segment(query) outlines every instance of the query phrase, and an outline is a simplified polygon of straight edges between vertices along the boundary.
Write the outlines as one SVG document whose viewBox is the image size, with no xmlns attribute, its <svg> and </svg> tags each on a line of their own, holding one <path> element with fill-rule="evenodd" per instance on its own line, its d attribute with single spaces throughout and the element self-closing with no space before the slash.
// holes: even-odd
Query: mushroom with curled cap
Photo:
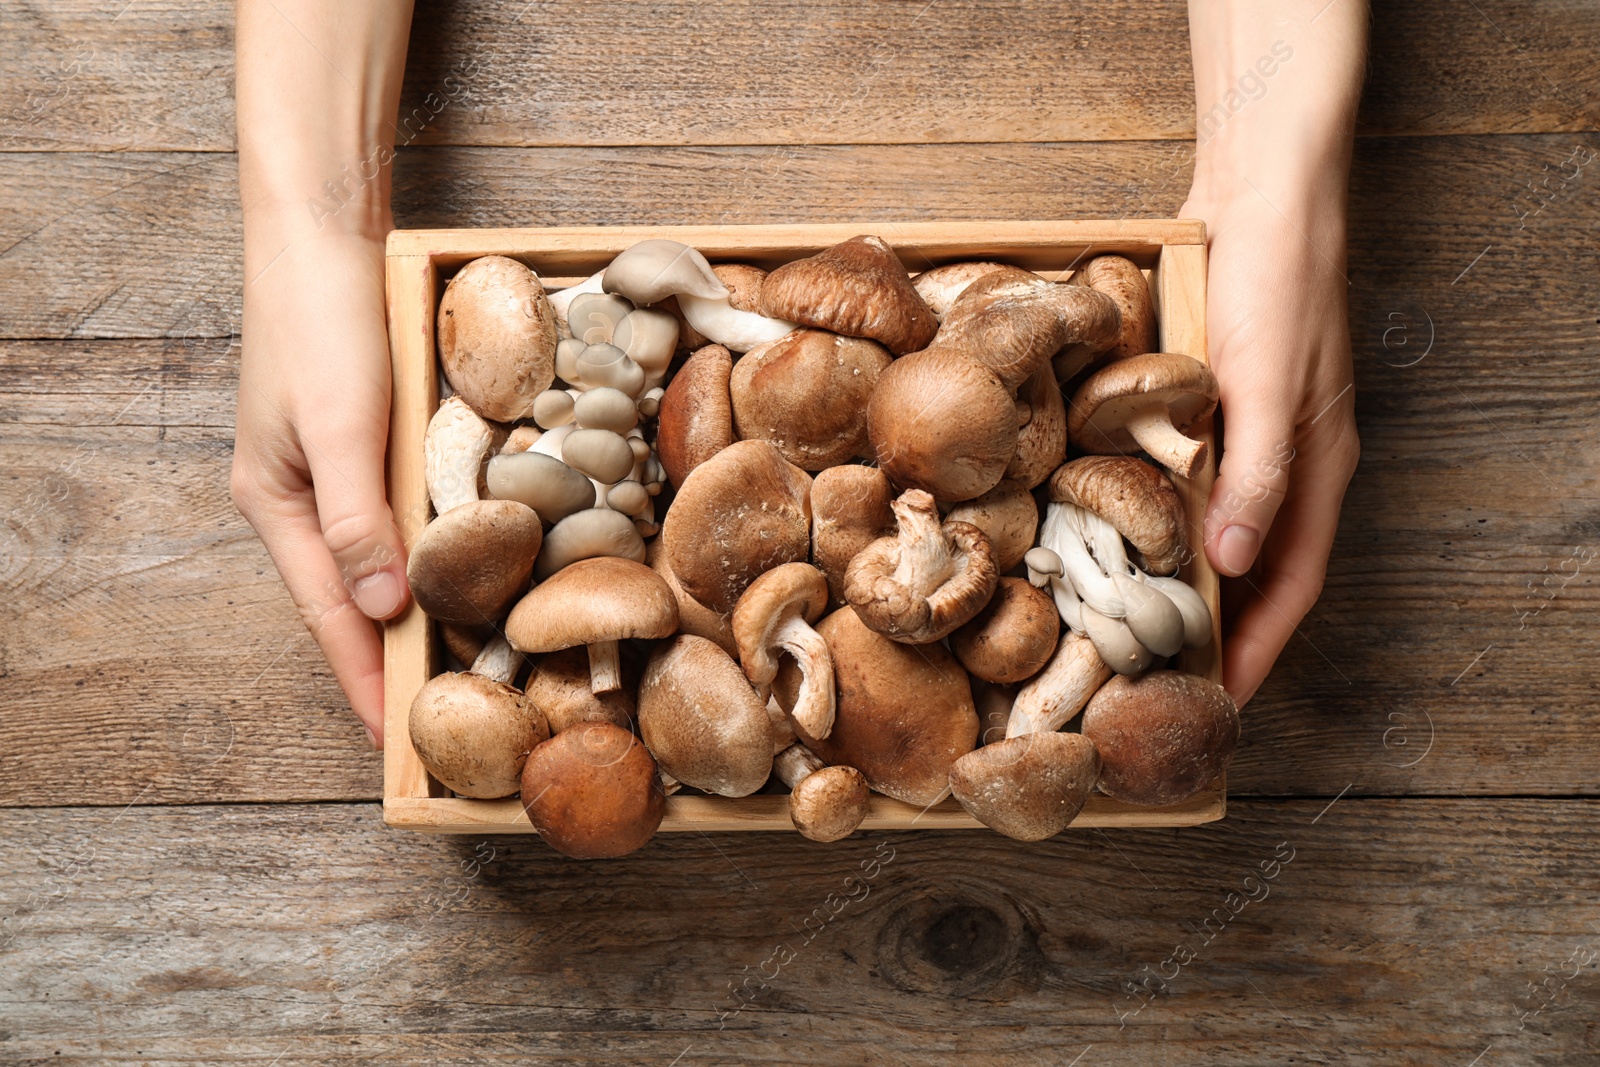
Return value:
<svg viewBox="0 0 1600 1067">
<path fill-rule="evenodd" d="M 685 785 L 722 796 L 741 797 L 756 792 L 770 777 L 774 753 L 773 730 L 765 699 L 758 695 L 736 662 L 710 640 L 681 633 L 652 652 L 642 679 L 637 702 L 640 735 L 665 772 Z"/>
<path fill-rule="evenodd" d="M 977 744 L 978 722 L 968 675 L 940 643 L 912 647 L 892 640 L 864 625 L 853 608 L 845 607 L 825 617 L 815 628 L 827 644 L 834 667 L 837 703 L 833 729 L 827 738 L 809 738 L 797 724 L 798 738 L 829 765 L 848 765 L 860 771 L 872 789 L 909 804 L 931 805 L 948 794 L 950 765 Z M 794 662 L 784 659 L 773 687 L 781 703 L 793 704 L 802 679 Z"/>
<path fill-rule="evenodd" d="M 728 290 L 727 296 L 715 299 L 683 294 L 676 298 L 685 321 L 698 334 L 735 352 L 748 352 L 761 345 L 778 339 L 799 327 L 797 323 L 764 315 L 760 310 L 760 289 L 767 272 L 753 266 L 742 264 L 718 264 L 711 269 Z"/>
<path fill-rule="evenodd" d="M 1074 504 L 1105 519 L 1138 551 L 1146 571 L 1160 575 L 1174 574 L 1190 553 L 1184 504 L 1163 472 L 1133 456 L 1083 456 L 1061 465 L 1049 479 L 1048 497 L 1051 502 Z"/>
<path fill-rule="evenodd" d="M 477 500 L 479 473 L 490 450 L 493 437 L 492 427 L 459 396 L 452 396 L 443 401 L 429 422 L 424 439 L 424 474 L 429 496 L 436 514 L 442 514 L 459 505 Z"/>
<path fill-rule="evenodd" d="M 974 818 L 1007 837 L 1024 841 L 1040 841 L 1061 832 L 1077 817 L 1100 775 L 1101 761 L 1094 745 L 1079 733 L 1035 732 L 984 746 L 962 756 L 950 770 L 951 793 Z"/>
<path fill-rule="evenodd" d="M 1068 424 L 1071 443 L 1086 452 L 1099 455 L 1116 455 L 1142 449 L 1170 472 L 1186 478 L 1193 478 L 1206 463 L 1207 445 L 1184 435 L 1184 431 L 1214 412 L 1219 395 L 1217 379 L 1206 365 L 1187 355 L 1175 353 L 1147 353 L 1107 365 L 1082 382 L 1071 401 Z"/>
<path fill-rule="evenodd" d="M 764 315 L 845 335 L 874 339 L 899 356 L 928 346 L 939 327 L 939 321 L 911 284 L 906 269 L 887 242 L 876 236 L 864 235 L 847 240 L 814 255 L 787 263 L 770 272 L 761 284 L 760 305 Z"/>
<path fill-rule="evenodd" d="M 670 296 L 686 294 L 710 298 L 727 296 L 727 290 L 700 252 L 686 244 L 665 239 L 650 239 L 634 244 L 614 258 L 603 273 L 602 287 L 605 292 L 620 294 L 639 306 L 655 304 Z"/>
<path fill-rule="evenodd" d="M 1002 577 L 988 604 L 973 618 L 950 635 L 950 648 L 966 669 L 977 678 L 994 683 L 1015 683 L 1031 677 L 1047 663 L 1055 649 L 1062 625 L 1050 597 L 1021 578 Z"/>
<path fill-rule="evenodd" d="M 827 580 L 832 601 L 836 604 L 843 602 L 845 577 L 850 562 L 859 551 L 881 537 L 893 535 L 897 524 L 891 506 L 895 496 L 894 489 L 880 468 L 848 464 L 817 472 L 811 488 L 812 521 L 812 559 Z M 1033 535 L 1030 530 L 1028 540 L 1031 545 Z"/>
<path fill-rule="evenodd" d="M 897 485 L 923 489 L 946 501 L 970 500 L 996 486 L 1017 456 L 1021 420 L 1015 393 L 1062 345 L 1114 324 L 1116 309 L 1108 298 L 1091 290 L 995 272 L 975 280 L 952 305 L 934 342 L 926 349 L 895 361 L 882 375 L 868 405 L 868 436 L 879 464 Z"/>
<path fill-rule="evenodd" d="M 1119 255 L 1107 254 L 1094 257 L 1073 273 L 1070 284 L 1092 288 L 1109 296 L 1118 306 L 1120 323 L 1118 331 L 1107 343 L 1069 346 L 1053 358 L 1054 372 L 1058 381 L 1065 384 L 1101 356 L 1104 363 L 1157 351 L 1158 339 L 1154 308 L 1149 286 L 1141 270 L 1131 261 Z"/>
<path fill-rule="evenodd" d="M 857 553 L 846 571 L 845 597 L 867 626 L 897 641 L 913 644 L 936 642 L 976 615 L 994 594 L 999 575 L 988 538 L 978 527 L 959 521 L 941 521 L 932 495 L 912 488 L 891 504 L 899 524 L 895 534 L 875 541 Z"/>
<path fill-rule="evenodd" d="M 526 588 L 544 537 L 538 515 L 529 507 L 514 500 L 475 500 L 455 507 L 429 522 L 410 548 L 406 574 L 413 598 L 428 615 L 439 621 L 468 625 L 492 623 L 502 618 L 512 603 Z"/>
<path fill-rule="evenodd" d="M 732 627 L 742 667 L 759 694 L 768 694 L 778 671 L 780 655 L 788 653 L 799 667 L 801 679 L 793 704 L 784 708 L 808 735 L 815 738 L 827 737 L 832 728 L 835 711 L 834 672 L 826 643 L 811 625 L 825 613 L 828 600 L 828 587 L 822 573 L 806 562 L 794 562 L 775 567 L 754 580 L 739 600 L 732 615 Z"/>
<path fill-rule="evenodd" d="M 674 374 L 659 402 L 656 451 L 667 478 L 676 487 L 681 487 L 695 468 L 738 440 L 734 427 L 730 387 L 733 362 L 727 347 L 714 343 L 694 352 Z"/>
<path fill-rule="evenodd" d="M 1006 468 L 1006 478 L 1018 481 L 1031 490 L 1042 483 L 1065 459 L 1068 441 L 1065 399 L 1049 365 L 1041 365 L 1019 388 L 1018 397 L 1019 427 L 1016 453 Z"/>
<path fill-rule="evenodd" d="M 631 732 L 609 723 L 597 722 L 560 732 L 535 748 L 524 766 L 521 782 L 521 803 L 534 829 L 545 842 L 563 854 L 576 859 L 614 858 L 635 851 L 649 841 L 664 818 L 666 795 L 659 780 L 657 762 Z"/>
<path fill-rule="evenodd" d="M 661 528 L 669 565 L 686 592 L 714 611 L 730 612 L 755 577 L 784 563 L 806 560 L 810 549 L 810 476 L 784 459 L 774 446 L 764 441 L 739 441 L 717 453 L 696 468 L 683 482 Z"/>
<path fill-rule="evenodd" d="M 580 646 L 588 646 L 592 692 L 603 693 L 621 688 L 618 642 L 626 638 L 652 639 L 670 636 L 678 626 L 677 602 L 660 576 L 641 563 L 608 555 L 575 562 L 528 592 L 512 610 L 504 629 L 511 646 L 523 652 L 542 653 Z"/>
<path fill-rule="evenodd" d="M 550 736 L 550 728 L 539 704 L 511 685 L 522 658 L 497 636 L 487 644 L 467 672 L 445 672 L 432 677 L 418 690 L 410 709 L 408 721 L 410 740 L 418 757 L 434 778 L 460 796 L 482 799 L 502 798 L 516 792 L 528 753 Z"/>
<path fill-rule="evenodd" d="M 503 256 L 486 256 L 468 262 L 450 280 L 441 299 L 437 323 L 437 344 L 441 368 L 455 393 L 484 418 L 505 422 L 531 416 L 534 399 L 553 381 L 557 333 L 555 316 L 537 275 L 522 263 Z"/>
<path fill-rule="evenodd" d="M 1093 696 L 1084 712 L 1082 729 L 1101 754 L 1103 765 L 1099 788 L 1109 795 L 1130 804 L 1155 805 L 1178 803 L 1198 793 L 1230 764 L 1240 733 L 1240 720 L 1236 704 L 1222 686 L 1187 672 L 1161 670 L 1137 678 L 1119 677 L 1111 679 Z"/>
<path fill-rule="evenodd" d="M 762 439 L 774 444 L 786 459 L 805 470 L 818 471 L 870 455 L 865 411 L 880 376 L 893 360 L 888 352 L 874 341 L 810 329 L 798 329 L 775 341 L 754 347 L 733 366 L 729 384 L 735 430 L 740 439 Z"/>
<path fill-rule="evenodd" d="M 796 743 L 787 747 L 774 758 L 773 769 L 778 778 L 791 788 L 789 807 L 791 819 L 797 830 L 807 839 L 820 842 L 832 842 L 848 837 L 860 826 L 869 810 L 870 790 L 865 778 L 858 770 L 848 766 L 829 766 L 802 744 Z"/>
<path fill-rule="evenodd" d="M 547 294 L 547 299 L 554 316 L 559 337 L 563 340 L 573 338 L 568 319 L 568 312 L 573 301 L 579 296 L 592 293 L 602 293 L 603 271 L 594 274 L 574 285 Z"/>
</svg>

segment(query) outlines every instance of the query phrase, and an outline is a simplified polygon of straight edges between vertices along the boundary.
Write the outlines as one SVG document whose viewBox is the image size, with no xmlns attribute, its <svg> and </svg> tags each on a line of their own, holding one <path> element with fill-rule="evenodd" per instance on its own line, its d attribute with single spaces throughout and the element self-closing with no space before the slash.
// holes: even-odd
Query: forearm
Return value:
<svg viewBox="0 0 1600 1067">
<path fill-rule="evenodd" d="M 394 121 L 402 80 L 412 7 L 410 0 L 341 0 L 337 4 L 302 0 L 238 0 L 236 15 L 236 117 L 248 277 L 266 264 L 248 262 L 252 257 L 273 255 L 275 245 L 316 235 L 350 235 L 379 241 L 390 227 L 389 188 L 395 137 Z"/>
<path fill-rule="evenodd" d="M 1368 10 L 1366 0 L 1333 0 L 1324 9 L 1322 0 L 1291 4 L 1276 0 L 1190 0 L 1190 26 L 1197 108 L 1197 146 L 1191 207 L 1220 212 L 1229 202 L 1250 197 L 1291 219 L 1336 215 L 1341 226 L 1356 114 L 1364 72 Z"/>
</svg>

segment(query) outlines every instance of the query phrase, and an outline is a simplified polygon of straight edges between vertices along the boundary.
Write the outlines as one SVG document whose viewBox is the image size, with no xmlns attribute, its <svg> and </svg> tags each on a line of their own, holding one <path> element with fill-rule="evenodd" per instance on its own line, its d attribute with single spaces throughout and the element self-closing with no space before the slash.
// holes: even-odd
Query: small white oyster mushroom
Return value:
<svg viewBox="0 0 1600 1067">
<path fill-rule="evenodd" d="M 575 401 L 570 392 L 562 389 L 550 389 L 539 394 L 534 400 L 533 411 L 534 422 L 543 429 L 550 430 L 573 422 Z"/>
<path fill-rule="evenodd" d="M 573 338 L 591 344 L 612 342 L 617 327 L 624 318 L 633 311 L 633 306 L 627 301 L 615 295 L 601 293 L 597 294 L 582 294 L 573 300 L 568 311 L 568 323 Z"/>
<path fill-rule="evenodd" d="M 646 389 L 660 387 L 664 381 L 678 341 L 678 320 L 668 313 L 652 309 L 638 309 L 625 316 L 618 324 L 610 341 L 644 369 Z"/>
<path fill-rule="evenodd" d="M 655 304 L 672 295 L 714 298 L 727 296 L 727 289 L 716 276 L 703 255 L 688 245 L 665 239 L 651 239 L 636 243 L 618 255 L 605 270 L 601 283 L 605 292 L 620 294 L 640 306 Z"/>
<path fill-rule="evenodd" d="M 568 311 L 571 304 L 578 296 L 588 293 L 603 293 L 602 285 L 603 271 L 593 275 L 576 285 L 547 294 L 547 298 L 554 312 L 559 336 L 566 339 L 572 337 L 568 322 Z"/>
<path fill-rule="evenodd" d="M 455 507 L 478 499 L 478 476 L 492 443 L 492 428 L 460 396 L 452 396 L 441 404 L 430 421 L 425 435 L 424 448 L 425 482 L 436 513 L 441 515 Z"/>
</svg>

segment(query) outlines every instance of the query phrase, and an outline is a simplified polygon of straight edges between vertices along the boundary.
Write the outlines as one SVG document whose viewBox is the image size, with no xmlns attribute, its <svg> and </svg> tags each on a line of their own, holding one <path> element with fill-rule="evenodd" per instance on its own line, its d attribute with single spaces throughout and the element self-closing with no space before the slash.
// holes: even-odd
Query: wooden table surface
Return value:
<svg viewBox="0 0 1600 1067">
<path fill-rule="evenodd" d="M 1600 554 L 1600 167 L 1600 5 L 1574 0 L 1425 0 L 1379 6 L 1353 181 L 1349 281 L 1363 459 L 1346 505 L 1324 595 L 1246 715 L 1227 820 L 1189 830 L 1073 831 L 1034 846 L 979 832 L 869 833 L 826 847 L 787 834 L 673 835 L 612 864 L 569 863 L 535 840 L 439 840 L 383 828 L 379 767 L 260 545 L 228 500 L 241 284 L 232 105 L 232 8 L 224 0 L 3 0 L 0 10 L 0 507 L 0 1063 L 460 1063 L 475 1062 L 1004 1064 L 1600 1063 L 1600 803 L 1594 570 Z M 428 124 L 399 155 L 395 197 L 400 226 L 1173 216 L 1186 190 L 1194 118 L 1182 3 L 707 2 L 612 5 L 436 0 L 418 5 L 403 109 Z"/>
</svg>

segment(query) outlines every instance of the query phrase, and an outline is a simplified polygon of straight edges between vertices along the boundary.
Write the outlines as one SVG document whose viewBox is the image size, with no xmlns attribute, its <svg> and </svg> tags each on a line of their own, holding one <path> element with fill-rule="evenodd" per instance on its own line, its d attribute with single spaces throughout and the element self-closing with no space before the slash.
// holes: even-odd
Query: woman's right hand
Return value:
<svg viewBox="0 0 1600 1067">
<path fill-rule="evenodd" d="M 381 638 L 372 621 L 393 618 L 407 604 L 405 545 L 386 500 L 384 466 L 388 429 L 391 376 L 385 317 L 383 235 L 311 229 L 302 223 L 282 226 L 247 218 L 243 351 L 231 491 L 233 500 L 265 544 L 309 630 L 316 639 L 375 748 L 383 747 L 383 663 Z"/>
</svg>

